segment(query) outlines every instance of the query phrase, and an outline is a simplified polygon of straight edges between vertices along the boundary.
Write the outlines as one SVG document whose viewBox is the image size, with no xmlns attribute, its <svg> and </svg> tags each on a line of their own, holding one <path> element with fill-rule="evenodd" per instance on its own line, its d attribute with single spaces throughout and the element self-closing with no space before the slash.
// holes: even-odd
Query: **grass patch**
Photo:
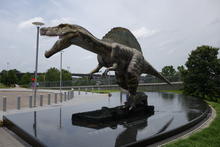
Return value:
<svg viewBox="0 0 220 147">
<path fill-rule="evenodd" d="M 159 92 L 171 92 L 179 94 L 183 94 L 183 91 L 181 90 L 162 90 Z"/>
<path fill-rule="evenodd" d="M 0 88 L 7 88 L 7 86 L 3 85 L 5 84 L 0 83 Z"/>
<path fill-rule="evenodd" d="M 88 90 L 88 92 L 99 93 L 107 94 L 113 92 L 118 92 L 120 91 L 115 89 L 109 90 L 99 90 L 95 89 L 93 90 Z"/>
<path fill-rule="evenodd" d="M 213 102 L 207 101 L 216 111 L 217 116 L 216 117 L 215 119 L 208 128 L 206 128 L 201 131 L 196 133 L 185 139 L 181 139 L 169 144 L 163 146 L 168 147 L 204 147 L 219 147 L 220 145 L 220 103 Z"/>
</svg>

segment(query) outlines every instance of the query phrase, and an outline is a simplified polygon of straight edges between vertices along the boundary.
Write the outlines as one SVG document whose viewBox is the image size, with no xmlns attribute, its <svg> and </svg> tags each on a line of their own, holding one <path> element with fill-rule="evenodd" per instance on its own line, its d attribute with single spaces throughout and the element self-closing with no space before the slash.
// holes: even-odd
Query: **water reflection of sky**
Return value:
<svg viewBox="0 0 220 147">
<path fill-rule="evenodd" d="M 71 117 L 73 113 L 80 112 L 88 111 L 92 110 L 99 109 L 103 106 L 112 107 L 117 106 L 126 101 L 126 95 L 122 93 L 122 97 L 120 100 L 120 93 L 113 93 L 111 97 L 101 100 L 97 102 L 88 104 L 73 106 L 69 106 L 47 110 L 37 111 L 34 115 L 34 112 L 25 113 L 6 116 L 24 130 L 33 136 L 37 138 L 47 146 L 76 146 L 80 147 L 93 146 L 105 146 L 107 147 L 118 146 L 149 137 L 153 135 L 167 131 L 173 129 L 182 125 L 193 119 L 201 114 L 205 110 L 206 106 L 203 102 L 196 98 L 175 94 L 170 93 L 148 92 L 148 104 L 155 106 L 155 114 L 147 118 L 148 117 L 143 117 L 136 121 L 130 124 L 118 125 L 114 127 L 108 127 L 101 129 L 95 129 L 77 126 L 72 124 Z"/>
</svg>

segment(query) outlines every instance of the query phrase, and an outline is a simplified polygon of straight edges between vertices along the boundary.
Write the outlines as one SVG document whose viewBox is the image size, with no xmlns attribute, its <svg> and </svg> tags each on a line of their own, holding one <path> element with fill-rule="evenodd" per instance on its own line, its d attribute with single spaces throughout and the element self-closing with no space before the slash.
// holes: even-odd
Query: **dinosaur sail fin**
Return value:
<svg viewBox="0 0 220 147">
<path fill-rule="evenodd" d="M 142 52 L 141 47 L 134 35 L 127 29 L 125 28 L 120 27 L 116 27 L 112 29 L 102 38 L 102 40 L 111 42 L 115 42 L 125 45 L 129 47 L 134 48 L 140 51 L 141 52 Z"/>
<path fill-rule="evenodd" d="M 143 73 L 144 73 L 155 76 L 156 77 L 167 83 L 172 86 L 172 84 L 162 75 L 149 63 L 145 60 L 145 67 Z"/>
</svg>

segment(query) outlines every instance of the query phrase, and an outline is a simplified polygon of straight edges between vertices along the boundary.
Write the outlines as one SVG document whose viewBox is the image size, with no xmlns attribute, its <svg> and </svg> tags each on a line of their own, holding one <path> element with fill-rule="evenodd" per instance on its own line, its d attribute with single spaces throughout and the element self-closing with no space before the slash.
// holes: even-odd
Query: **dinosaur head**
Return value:
<svg viewBox="0 0 220 147">
<path fill-rule="evenodd" d="M 82 30 L 80 26 L 67 24 L 60 24 L 60 25 L 52 27 L 44 27 L 40 29 L 40 34 L 43 36 L 47 36 L 52 37 L 56 36 L 60 38 L 58 39 L 50 50 L 45 52 L 45 57 L 49 58 L 49 57 L 62 50 L 68 47 L 72 44 L 72 40 L 70 40 L 78 37 L 80 31 Z"/>
</svg>

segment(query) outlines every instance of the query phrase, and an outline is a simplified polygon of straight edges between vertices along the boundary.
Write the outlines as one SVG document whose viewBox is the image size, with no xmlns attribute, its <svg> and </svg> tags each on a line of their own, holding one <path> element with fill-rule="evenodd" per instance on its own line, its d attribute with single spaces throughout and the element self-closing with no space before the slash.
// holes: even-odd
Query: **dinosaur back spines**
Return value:
<svg viewBox="0 0 220 147">
<path fill-rule="evenodd" d="M 129 47 L 134 48 L 140 51 L 141 52 L 142 52 L 141 47 L 134 35 L 127 29 L 125 28 L 120 27 L 116 27 L 112 29 L 102 38 L 102 40 L 111 42 L 115 42 L 125 45 Z"/>
</svg>

